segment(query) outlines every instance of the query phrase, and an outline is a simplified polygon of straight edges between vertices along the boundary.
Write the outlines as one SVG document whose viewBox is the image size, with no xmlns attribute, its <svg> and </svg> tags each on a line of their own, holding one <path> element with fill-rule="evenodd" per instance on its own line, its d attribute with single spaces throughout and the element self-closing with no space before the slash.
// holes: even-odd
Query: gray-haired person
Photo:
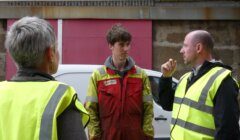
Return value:
<svg viewBox="0 0 240 140">
<path fill-rule="evenodd" d="M 78 139 L 85 140 L 86 136 L 84 129 L 89 120 L 89 116 L 83 105 L 78 100 L 75 90 L 70 86 L 55 80 L 51 75 L 56 72 L 58 68 L 59 54 L 54 31 L 51 25 L 45 20 L 34 17 L 23 17 L 23 18 L 15 22 L 10 28 L 6 36 L 5 47 L 10 54 L 18 69 L 16 75 L 11 80 L 0 82 L 0 140 L 14 140 L 18 139 L 25 140 L 43 140 L 68 139 L 66 140 Z"/>
</svg>

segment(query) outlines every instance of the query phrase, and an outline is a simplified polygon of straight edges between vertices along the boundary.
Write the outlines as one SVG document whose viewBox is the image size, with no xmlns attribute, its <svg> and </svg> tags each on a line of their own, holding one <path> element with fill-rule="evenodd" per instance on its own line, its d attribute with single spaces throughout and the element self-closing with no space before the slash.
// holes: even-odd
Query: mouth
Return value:
<svg viewBox="0 0 240 140">
<path fill-rule="evenodd" d="M 128 56 L 128 54 L 123 54 L 122 53 L 121 58 L 126 59 Z"/>
</svg>

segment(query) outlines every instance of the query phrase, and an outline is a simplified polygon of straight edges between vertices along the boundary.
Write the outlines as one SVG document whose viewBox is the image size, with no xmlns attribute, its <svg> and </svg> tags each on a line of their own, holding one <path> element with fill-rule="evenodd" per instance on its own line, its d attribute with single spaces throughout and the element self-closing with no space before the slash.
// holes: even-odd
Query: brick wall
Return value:
<svg viewBox="0 0 240 140">
<path fill-rule="evenodd" d="M 0 81 L 4 80 L 5 78 L 5 51 L 6 53 L 4 46 L 5 34 L 5 30 L 6 20 L 0 20 Z"/>
<path fill-rule="evenodd" d="M 178 78 L 187 71 L 190 70 L 190 67 L 185 65 L 183 61 L 182 57 L 179 52 L 180 51 L 185 34 L 192 30 L 199 29 L 204 29 L 208 31 L 212 34 L 215 41 L 215 51 L 214 49 L 215 58 L 223 61 L 224 63 L 233 67 L 233 73 L 234 77 L 240 80 L 240 42 L 239 38 L 240 34 L 240 21 L 154 21 L 153 24 L 153 69 L 159 70 L 161 65 L 171 57 L 177 60 L 178 64 L 177 70 L 174 76 Z"/>
</svg>

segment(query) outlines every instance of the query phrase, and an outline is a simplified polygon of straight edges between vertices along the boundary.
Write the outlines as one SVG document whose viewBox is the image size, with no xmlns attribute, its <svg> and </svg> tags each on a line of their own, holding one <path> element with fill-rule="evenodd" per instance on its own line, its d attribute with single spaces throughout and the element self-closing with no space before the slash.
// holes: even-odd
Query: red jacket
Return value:
<svg viewBox="0 0 240 140">
<path fill-rule="evenodd" d="M 91 120 L 88 128 L 89 128 L 90 139 L 92 138 L 96 138 L 104 140 L 144 140 L 149 138 L 152 139 L 153 135 L 152 121 L 153 113 L 152 101 L 149 97 L 151 96 L 149 80 L 145 72 L 141 69 L 135 66 L 130 69 L 124 77 L 120 77 L 114 70 L 104 67 L 94 72 L 91 79 L 89 87 L 86 108 L 89 112 L 92 119 Z"/>
</svg>

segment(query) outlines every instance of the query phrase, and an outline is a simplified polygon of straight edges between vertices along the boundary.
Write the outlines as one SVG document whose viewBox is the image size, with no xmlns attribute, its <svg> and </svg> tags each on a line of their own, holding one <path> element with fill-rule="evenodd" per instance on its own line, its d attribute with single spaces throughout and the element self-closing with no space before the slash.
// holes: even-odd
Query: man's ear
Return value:
<svg viewBox="0 0 240 140">
<path fill-rule="evenodd" d="M 201 43 L 197 43 L 196 46 L 197 53 L 201 53 L 203 50 L 203 45 Z"/>
<path fill-rule="evenodd" d="M 111 51 L 113 47 L 109 42 L 108 46 Z"/>
</svg>

